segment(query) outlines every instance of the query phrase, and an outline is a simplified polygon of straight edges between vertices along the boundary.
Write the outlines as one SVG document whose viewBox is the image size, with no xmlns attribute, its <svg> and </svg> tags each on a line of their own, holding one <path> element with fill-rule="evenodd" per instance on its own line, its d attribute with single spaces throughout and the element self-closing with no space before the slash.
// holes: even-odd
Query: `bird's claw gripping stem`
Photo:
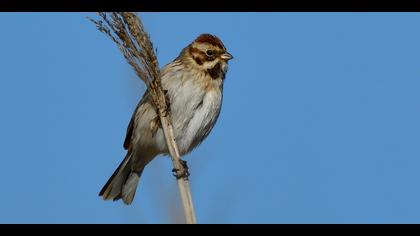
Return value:
<svg viewBox="0 0 420 236">
<path fill-rule="evenodd" d="M 188 166 L 186 161 L 182 160 L 180 160 L 180 164 L 182 165 L 183 169 L 184 170 L 180 170 L 176 168 L 171 169 L 173 170 L 171 171 L 175 173 L 173 174 L 177 179 L 186 178 L 187 180 L 190 175 Z"/>
</svg>

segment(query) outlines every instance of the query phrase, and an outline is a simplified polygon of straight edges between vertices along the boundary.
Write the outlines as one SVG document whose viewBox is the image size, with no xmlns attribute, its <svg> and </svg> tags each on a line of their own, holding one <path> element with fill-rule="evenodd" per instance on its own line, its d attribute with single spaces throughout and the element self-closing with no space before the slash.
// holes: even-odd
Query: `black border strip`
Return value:
<svg viewBox="0 0 420 236">
<path fill-rule="evenodd" d="M 193 11 L 204 12 L 212 11 L 223 12 L 248 12 L 246 11 L 281 12 L 372 12 L 376 11 L 385 12 L 420 12 L 420 0 L 409 1 L 383 0 L 369 0 L 365 1 L 359 0 L 348 1 L 332 0 L 315 1 L 307 0 L 291 0 L 287 1 L 275 0 L 185 0 L 37 0 L 0 0 L 0 11 L 29 12 L 35 11 L 42 12 L 57 12 L 77 11 L 81 12 L 104 11 L 116 11 L 167 12 L 174 11 L 189 12 Z"/>
</svg>

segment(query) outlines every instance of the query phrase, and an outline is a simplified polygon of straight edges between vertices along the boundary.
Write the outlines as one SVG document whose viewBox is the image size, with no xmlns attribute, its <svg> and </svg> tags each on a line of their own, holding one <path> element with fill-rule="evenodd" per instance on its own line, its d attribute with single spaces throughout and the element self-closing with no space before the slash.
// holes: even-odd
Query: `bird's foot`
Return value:
<svg viewBox="0 0 420 236">
<path fill-rule="evenodd" d="M 178 179 L 184 178 L 187 179 L 190 175 L 188 166 L 186 161 L 182 160 L 180 160 L 180 163 L 183 168 L 181 169 L 183 170 L 176 169 L 178 168 L 174 168 L 171 170 L 175 173 L 173 175 Z"/>
</svg>

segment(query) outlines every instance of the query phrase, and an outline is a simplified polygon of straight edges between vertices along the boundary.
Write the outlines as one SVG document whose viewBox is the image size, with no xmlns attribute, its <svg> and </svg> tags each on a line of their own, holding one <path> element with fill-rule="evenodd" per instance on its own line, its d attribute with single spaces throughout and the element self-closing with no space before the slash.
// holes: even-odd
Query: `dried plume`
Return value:
<svg viewBox="0 0 420 236">
<path fill-rule="evenodd" d="M 96 26 L 99 30 L 109 36 L 117 45 L 127 61 L 133 68 L 137 75 L 147 86 L 150 95 L 158 113 L 168 148 L 170 153 L 174 168 L 180 173 L 187 173 L 181 161 L 177 145 L 174 138 L 173 127 L 170 120 L 170 115 L 167 109 L 169 105 L 165 98 L 165 93 L 162 88 L 159 74 L 159 66 L 153 45 L 148 34 L 147 34 L 141 21 L 137 14 L 132 12 L 116 12 L 108 13 L 100 12 L 98 14 L 100 18 L 99 20 L 90 19 Z M 182 178 L 178 178 L 177 181 L 186 219 L 186 223 L 196 223 L 194 210 L 189 183 L 188 175 L 184 175 Z"/>
</svg>

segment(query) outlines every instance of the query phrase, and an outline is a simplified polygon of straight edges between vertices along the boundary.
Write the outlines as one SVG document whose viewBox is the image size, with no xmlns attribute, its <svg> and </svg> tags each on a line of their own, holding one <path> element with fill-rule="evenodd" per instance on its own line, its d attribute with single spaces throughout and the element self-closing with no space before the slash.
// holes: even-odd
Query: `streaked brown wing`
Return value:
<svg viewBox="0 0 420 236">
<path fill-rule="evenodd" d="M 125 140 L 123 145 L 124 149 L 128 150 L 130 146 L 131 142 L 131 139 L 134 127 L 134 118 L 137 110 L 137 108 L 132 116 L 128 126 L 127 129 Z"/>
<path fill-rule="evenodd" d="M 147 89 L 142 98 L 138 104 L 132 116 L 128 126 L 127 129 L 126 135 L 123 146 L 124 148 L 124 149 L 128 150 L 130 147 L 132 140 L 133 131 L 135 128 L 135 118 L 137 111 L 141 105 L 149 99 L 149 93 Z"/>
</svg>

